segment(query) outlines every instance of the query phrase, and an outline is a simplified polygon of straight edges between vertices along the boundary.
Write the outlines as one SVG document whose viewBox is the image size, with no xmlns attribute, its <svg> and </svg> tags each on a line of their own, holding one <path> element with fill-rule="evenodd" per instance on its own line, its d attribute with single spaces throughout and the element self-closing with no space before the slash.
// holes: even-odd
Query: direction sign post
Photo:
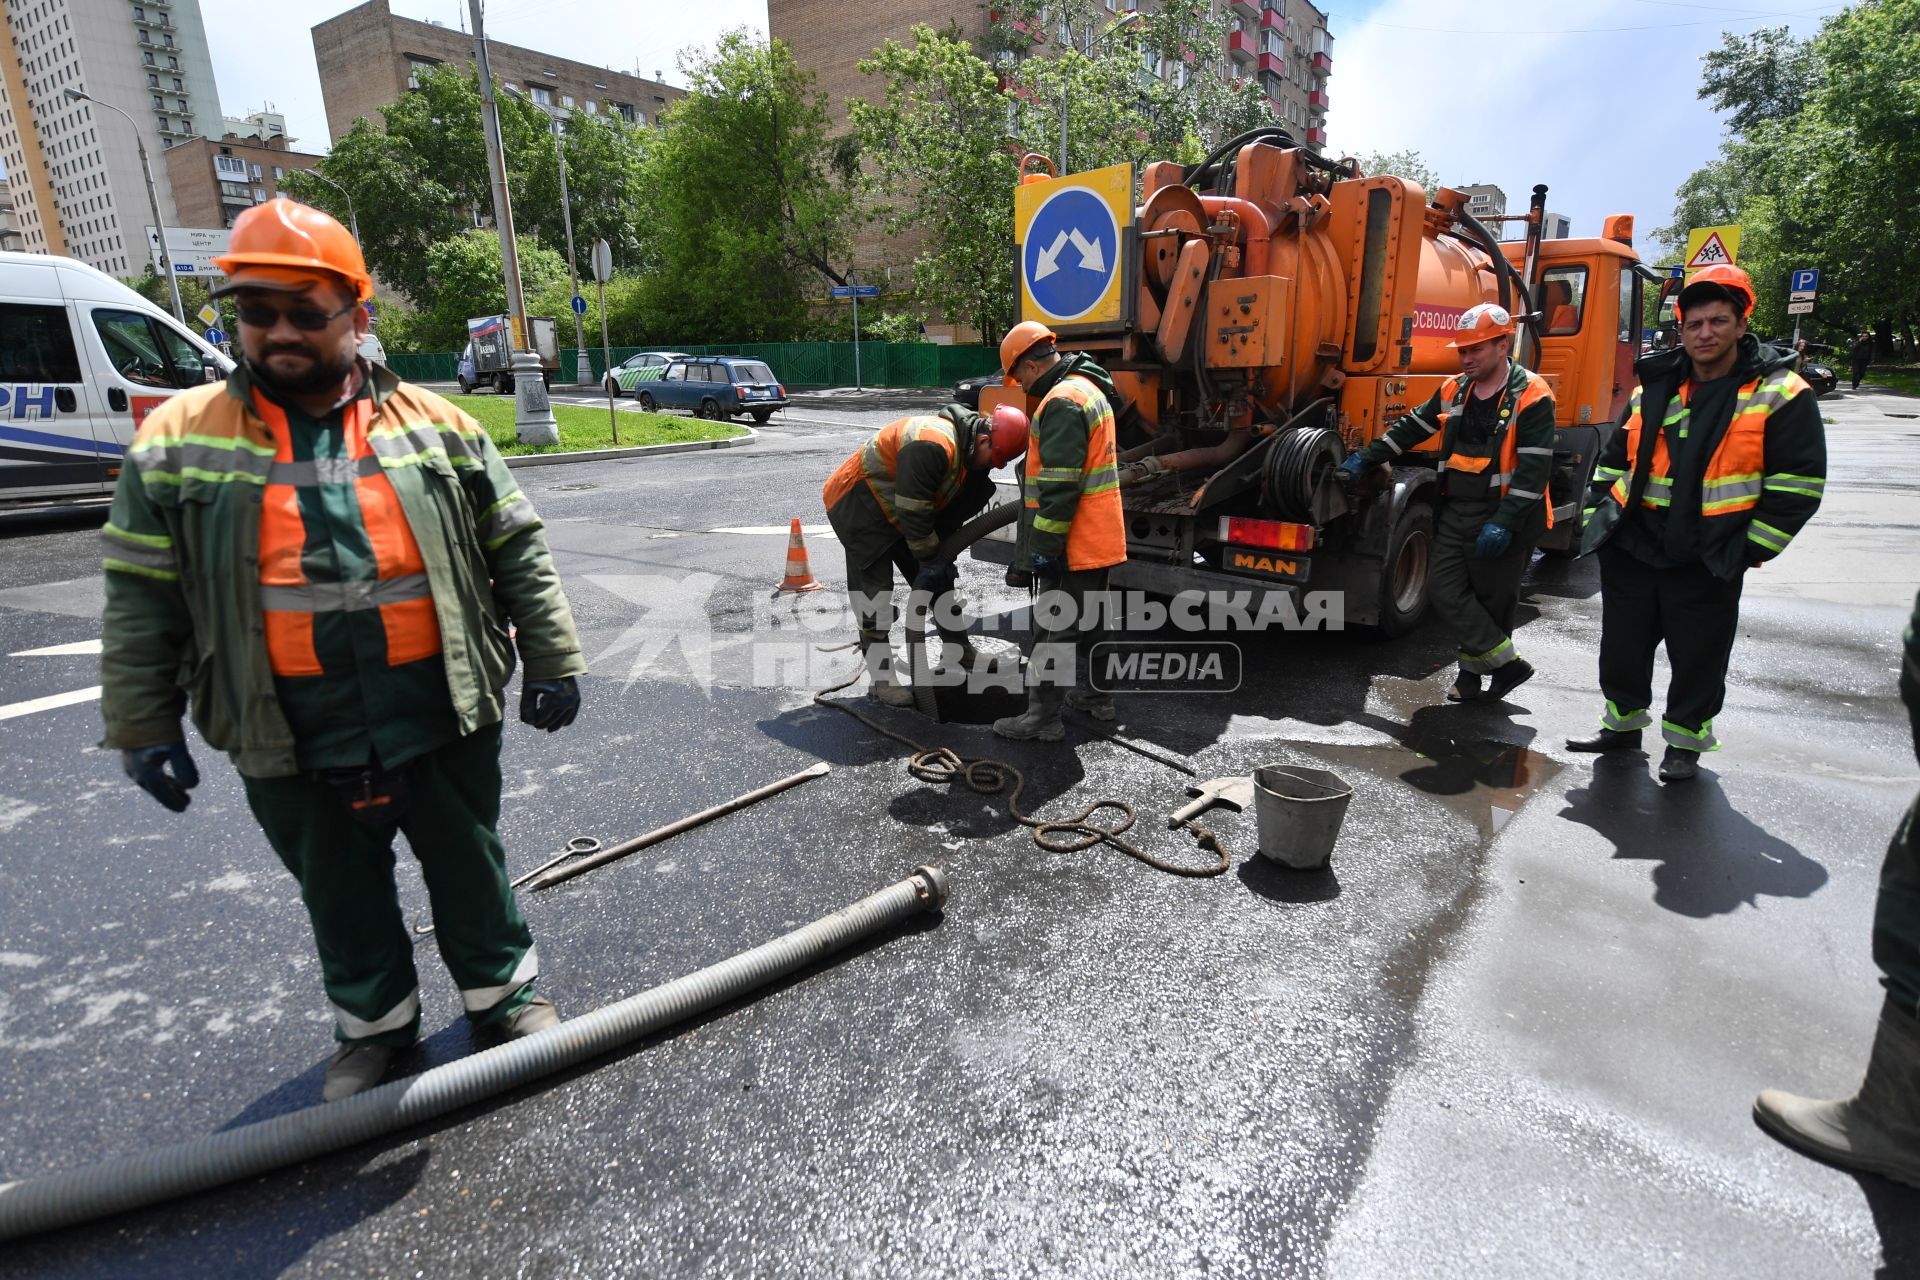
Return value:
<svg viewBox="0 0 1920 1280">
<path fill-rule="evenodd" d="M 1790 292 L 1788 314 L 1795 316 L 1793 340 L 1797 348 L 1800 334 L 1800 315 L 1812 313 L 1817 293 L 1819 273 L 1817 269 L 1797 269 L 1790 273 Z"/>
<path fill-rule="evenodd" d="M 617 413 L 614 402 L 615 383 L 612 374 L 604 293 L 605 285 L 612 275 L 612 257 L 609 243 L 603 238 L 595 240 L 591 250 L 591 265 L 596 284 L 602 335 L 603 363 L 603 386 L 607 389 L 610 429 L 613 445 L 618 448 Z M 576 295 L 575 303 L 583 303 L 583 299 Z"/>
</svg>

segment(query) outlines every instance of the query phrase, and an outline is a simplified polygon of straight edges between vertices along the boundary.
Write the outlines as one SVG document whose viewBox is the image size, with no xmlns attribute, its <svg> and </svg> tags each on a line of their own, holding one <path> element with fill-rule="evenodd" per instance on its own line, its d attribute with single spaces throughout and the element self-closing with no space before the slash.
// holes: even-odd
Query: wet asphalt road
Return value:
<svg viewBox="0 0 1920 1280">
<path fill-rule="evenodd" d="M 1120 728 L 1212 777 L 1283 759 L 1336 769 L 1356 792 L 1330 873 L 1289 874 L 1254 856 L 1253 814 L 1216 816 L 1235 865 L 1222 879 L 1174 879 L 1111 851 L 1047 855 L 990 799 L 913 781 L 897 748 L 809 698 L 851 670 L 833 591 L 772 601 L 790 515 L 819 525 L 818 485 L 886 407 L 794 408 L 746 449 L 520 471 L 555 544 L 594 670 L 580 723 L 552 738 L 508 726 L 504 833 L 516 873 L 579 834 L 626 838 L 824 758 L 831 776 L 525 900 L 549 992 L 565 1012 L 593 1008 L 757 944 L 938 859 L 953 873 L 947 912 L 610 1060 L 427 1127 L 193 1199 L 7 1247 L 0 1275 L 1546 1275 L 1901 1275 L 1920 1267 L 1920 1195 L 1804 1162 L 1758 1133 L 1747 1111 L 1760 1086 L 1845 1093 L 1857 1082 L 1879 1001 L 1866 940 L 1879 853 L 1917 779 L 1892 674 L 1920 563 L 1915 402 L 1864 394 L 1826 401 L 1834 468 L 1827 506 L 1782 562 L 1750 578 L 1721 751 L 1696 787 L 1663 791 L 1638 756 L 1594 764 L 1559 745 L 1593 723 L 1594 567 L 1537 563 L 1520 644 L 1541 671 L 1507 706 L 1446 707 L 1448 644 L 1431 628 L 1391 644 L 1342 635 L 1247 636 L 1249 680 L 1237 695 L 1129 698 Z M 0 1177 L 20 1178 L 276 1115 L 316 1102 L 330 1031 L 297 892 L 251 825 L 232 769 L 196 742 L 205 780 L 186 816 L 162 812 L 99 749 L 96 703 L 0 718 Z M 91 654 L 17 655 L 98 637 L 97 517 L 0 517 L 0 701 L 6 707 L 98 683 Z M 1188 778 L 1076 729 L 1070 753 L 996 743 L 984 729 L 877 712 L 917 741 L 1006 758 L 1028 771 L 1024 808 L 1050 817 L 1108 796 L 1139 807 L 1138 838 L 1165 856 L 1205 860 L 1160 823 Z M 450 1061 L 472 1047 L 449 980 L 422 944 L 427 1036 L 408 1068 Z M 1016 603 L 991 568 L 967 561 L 962 580 L 986 613 Z M 836 544 L 810 528 L 813 569 L 832 588 L 844 581 Z M 409 913 L 425 905 L 418 874 L 403 857 L 399 885 Z"/>
</svg>

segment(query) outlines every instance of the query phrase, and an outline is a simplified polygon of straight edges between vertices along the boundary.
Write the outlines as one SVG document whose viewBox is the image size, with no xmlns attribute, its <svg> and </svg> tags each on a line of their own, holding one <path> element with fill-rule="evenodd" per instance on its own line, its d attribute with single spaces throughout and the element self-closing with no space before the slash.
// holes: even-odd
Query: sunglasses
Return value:
<svg viewBox="0 0 1920 1280">
<path fill-rule="evenodd" d="M 298 331 L 316 332 L 324 329 L 334 321 L 356 309 L 360 304 L 354 301 L 331 313 L 311 308 L 295 308 L 283 312 L 275 307 L 255 301 L 239 301 L 236 308 L 240 321 L 250 327 L 270 329 L 283 318 Z"/>
</svg>

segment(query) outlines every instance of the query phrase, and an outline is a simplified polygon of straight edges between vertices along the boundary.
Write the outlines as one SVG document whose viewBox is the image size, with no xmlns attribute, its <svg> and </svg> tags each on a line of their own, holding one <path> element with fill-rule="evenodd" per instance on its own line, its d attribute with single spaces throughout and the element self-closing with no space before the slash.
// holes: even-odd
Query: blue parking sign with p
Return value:
<svg viewBox="0 0 1920 1280">
<path fill-rule="evenodd" d="M 1801 269 L 1791 272 L 1791 291 L 1796 293 L 1817 291 L 1819 273 L 1817 269 Z"/>
</svg>

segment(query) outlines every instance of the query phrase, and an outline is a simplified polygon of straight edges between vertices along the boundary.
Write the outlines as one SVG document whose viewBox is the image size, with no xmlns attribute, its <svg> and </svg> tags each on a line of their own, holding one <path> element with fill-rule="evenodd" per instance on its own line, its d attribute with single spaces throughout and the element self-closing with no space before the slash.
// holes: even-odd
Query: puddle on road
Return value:
<svg viewBox="0 0 1920 1280">
<path fill-rule="evenodd" d="M 1409 743 L 1377 746 L 1334 746 L 1301 743 L 1298 749 L 1328 762 L 1338 773 L 1342 767 L 1380 777 L 1393 777 L 1473 822 L 1484 838 L 1491 838 L 1560 771 L 1563 765 L 1527 747 L 1488 739 L 1459 741 L 1436 734 L 1412 738 Z"/>
</svg>

